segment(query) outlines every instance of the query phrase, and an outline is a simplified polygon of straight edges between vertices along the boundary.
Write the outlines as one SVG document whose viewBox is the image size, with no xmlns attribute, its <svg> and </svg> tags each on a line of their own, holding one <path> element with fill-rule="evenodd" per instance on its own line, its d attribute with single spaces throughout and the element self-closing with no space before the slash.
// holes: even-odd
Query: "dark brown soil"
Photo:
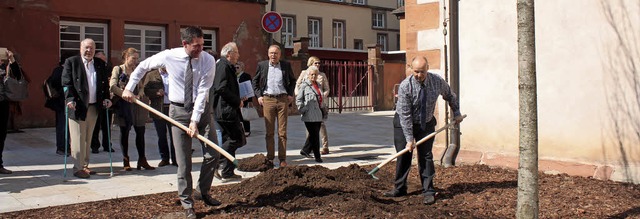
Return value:
<svg viewBox="0 0 640 219">
<path fill-rule="evenodd" d="M 373 166 L 362 167 L 355 165 L 332 170 L 319 166 L 295 166 L 268 170 L 252 178 L 246 179 L 237 184 L 212 187 L 212 195 L 223 202 L 221 206 L 207 207 L 200 201 L 196 202 L 196 210 L 198 218 L 514 218 L 517 201 L 517 171 L 477 165 L 443 168 L 437 167 L 437 173 L 434 184 L 439 192 L 436 203 L 428 206 L 422 204 L 422 197 L 415 167 L 411 171 L 408 196 L 397 198 L 387 198 L 382 196 L 383 192 L 392 188 L 392 180 L 394 169 L 394 162 L 380 169 L 376 175 L 381 180 L 375 180 L 367 173 Z M 540 174 L 540 218 L 640 218 L 640 185 L 631 184 L 562 175 L 552 175 Z M 181 207 L 175 204 L 177 196 L 176 192 L 165 193 L 62 206 L 0 214 L 0 218 L 183 218 Z"/>
<path fill-rule="evenodd" d="M 274 168 L 274 164 L 270 161 L 269 161 L 265 155 L 261 154 L 257 154 L 252 157 L 238 160 L 238 165 L 237 169 L 241 171 L 250 172 L 263 172 Z"/>
</svg>

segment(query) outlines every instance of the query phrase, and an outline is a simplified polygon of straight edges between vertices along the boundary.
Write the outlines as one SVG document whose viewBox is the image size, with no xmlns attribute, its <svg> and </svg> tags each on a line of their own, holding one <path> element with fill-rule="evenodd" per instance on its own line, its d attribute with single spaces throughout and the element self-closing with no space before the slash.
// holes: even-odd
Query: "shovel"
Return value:
<svg viewBox="0 0 640 219">
<path fill-rule="evenodd" d="M 379 179 L 374 174 L 379 171 L 379 169 L 396 158 L 400 156 L 405 153 L 409 152 L 409 148 L 405 148 L 397 153 L 391 157 L 387 159 L 377 166 L 367 174 L 371 175 L 374 179 Z M 451 122 L 442 127 L 434 132 L 426 136 L 416 143 L 416 147 L 430 139 L 434 137 L 435 135 L 448 128 L 455 124 L 455 122 Z M 466 115 L 462 115 L 463 120 L 465 117 L 466 119 Z"/>
<path fill-rule="evenodd" d="M 134 103 L 139 105 L 151 112 L 171 123 L 177 127 L 185 131 L 189 130 L 189 128 L 158 111 L 137 99 L 134 99 Z M 199 134 L 198 134 L 196 138 L 200 140 L 217 151 L 222 155 L 231 161 L 232 161 L 235 166 L 238 166 L 238 160 L 230 154 L 220 147 L 205 137 Z"/>
</svg>

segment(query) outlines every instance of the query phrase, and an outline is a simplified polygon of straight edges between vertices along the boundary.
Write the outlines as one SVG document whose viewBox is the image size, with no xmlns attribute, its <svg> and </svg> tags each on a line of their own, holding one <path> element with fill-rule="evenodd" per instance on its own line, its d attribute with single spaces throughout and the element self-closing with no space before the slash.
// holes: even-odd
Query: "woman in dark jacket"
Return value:
<svg viewBox="0 0 640 219">
<path fill-rule="evenodd" d="M 316 81 L 317 76 L 319 73 L 318 67 L 312 66 L 307 69 L 307 77 L 302 82 L 296 96 L 296 104 L 300 113 L 302 114 L 301 120 L 304 122 L 308 132 L 308 141 L 311 143 L 307 146 L 312 148 L 303 148 L 300 153 L 308 158 L 312 157 L 305 151 L 313 151 L 316 162 L 321 163 L 323 162 L 321 158 L 320 147 L 319 132 L 325 113 L 321 112 L 324 108 L 322 90 Z"/>
<path fill-rule="evenodd" d="M 7 50 L 6 53 L 7 60 L 1 60 L 3 64 L 0 64 L 0 174 L 12 174 L 12 171 L 4 168 L 2 155 L 4 148 L 8 129 L 8 125 L 7 127 L 10 112 L 9 111 L 9 101 L 6 95 L 6 89 L 3 83 L 6 77 L 11 77 L 11 75 L 17 79 L 20 80 L 23 76 L 20 68 L 13 55 L 11 51 Z"/>
</svg>

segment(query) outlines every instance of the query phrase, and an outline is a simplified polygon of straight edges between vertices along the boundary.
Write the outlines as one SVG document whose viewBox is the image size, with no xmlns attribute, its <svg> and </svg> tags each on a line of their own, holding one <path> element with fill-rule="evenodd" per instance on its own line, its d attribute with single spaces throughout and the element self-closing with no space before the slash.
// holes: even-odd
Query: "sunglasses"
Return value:
<svg viewBox="0 0 640 219">
<path fill-rule="evenodd" d="M 238 66 L 234 67 L 237 69 L 240 69 L 240 67 Z"/>
<path fill-rule="evenodd" d="M 315 62 L 312 64 L 316 65 L 320 65 L 322 63 L 318 62 Z"/>
</svg>

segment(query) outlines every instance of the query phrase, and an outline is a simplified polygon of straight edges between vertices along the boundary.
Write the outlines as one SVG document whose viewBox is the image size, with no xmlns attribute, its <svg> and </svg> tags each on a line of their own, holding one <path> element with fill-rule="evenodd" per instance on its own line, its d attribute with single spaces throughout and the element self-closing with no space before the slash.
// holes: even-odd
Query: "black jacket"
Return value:
<svg viewBox="0 0 640 219">
<path fill-rule="evenodd" d="M 224 57 L 219 59 L 216 65 L 216 72 L 212 88 L 210 90 L 210 96 L 213 95 L 213 99 L 214 117 L 216 121 L 223 122 L 231 122 L 240 121 L 241 114 L 240 111 L 240 103 L 241 101 L 239 91 L 239 87 L 235 73 L 235 66 Z"/>
<path fill-rule="evenodd" d="M 266 89 L 268 75 L 269 65 L 269 60 L 265 60 L 258 63 L 256 75 L 253 79 L 252 83 L 254 88 L 254 92 L 257 98 L 262 97 L 264 92 Z M 293 73 L 290 63 L 282 60 L 280 62 L 280 66 L 282 70 L 284 86 L 289 96 L 294 96 L 294 92 L 296 79 Z"/>
<path fill-rule="evenodd" d="M 89 104 L 89 86 L 83 62 L 82 57 L 78 55 L 66 59 L 62 74 L 62 86 L 68 88 L 67 92 L 65 92 L 65 104 L 69 102 L 76 101 L 75 111 L 70 109 L 68 114 L 70 119 L 81 120 L 85 121 Z M 96 102 L 99 109 L 103 109 L 102 102 L 110 97 L 108 79 L 110 75 L 104 61 L 98 58 L 94 58 L 93 61 L 94 67 L 96 71 L 96 84 L 90 86 L 96 86 Z"/>
</svg>

